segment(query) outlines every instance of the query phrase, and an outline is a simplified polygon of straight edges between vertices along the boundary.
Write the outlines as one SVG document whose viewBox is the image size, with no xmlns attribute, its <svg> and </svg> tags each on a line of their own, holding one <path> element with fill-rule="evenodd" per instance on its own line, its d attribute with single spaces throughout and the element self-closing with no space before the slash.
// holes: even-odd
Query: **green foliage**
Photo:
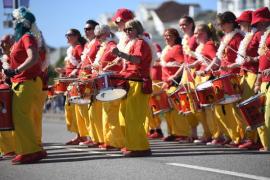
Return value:
<svg viewBox="0 0 270 180">
<path fill-rule="evenodd" d="M 56 66 L 57 67 L 64 67 L 64 60 L 65 56 L 61 56 L 63 57 L 60 57 L 58 61 L 56 62 L 55 66 L 51 65 L 48 67 L 49 85 L 50 83 L 50 85 L 54 84 L 54 79 L 60 75 L 55 71 Z"/>
</svg>

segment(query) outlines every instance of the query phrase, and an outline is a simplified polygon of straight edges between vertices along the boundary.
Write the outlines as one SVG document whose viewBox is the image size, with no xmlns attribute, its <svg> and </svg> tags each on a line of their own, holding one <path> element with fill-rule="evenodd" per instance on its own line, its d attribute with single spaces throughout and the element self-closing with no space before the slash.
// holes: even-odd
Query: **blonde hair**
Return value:
<svg viewBox="0 0 270 180">
<path fill-rule="evenodd" d="M 126 28 L 130 28 L 129 27 L 136 29 L 136 30 L 138 34 L 139 35 L 143 35 L 144 30 L 142 25 L 140 21 L 136 20 L 129 20 L 131 21 L 127 21 L 125 25 Z"/>
</svg>

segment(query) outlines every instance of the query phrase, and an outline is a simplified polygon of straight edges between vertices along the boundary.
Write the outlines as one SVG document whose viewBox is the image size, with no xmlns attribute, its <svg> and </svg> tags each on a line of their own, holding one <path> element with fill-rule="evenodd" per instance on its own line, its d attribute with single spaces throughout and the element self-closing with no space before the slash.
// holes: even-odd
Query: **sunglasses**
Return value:
<svg viewBox="0 0 270 180">
<path fill-rule="evenodd" d="M 124 28 L 124 32 L 129 33 L 127 32 L 132 32 L 134 28 L 130 28 L 132 27 L 128 28 Z"/>
<path fill-rule="evenodd" d="M 74 36 L 76 35 L 72 33 L 69 33 L 65 34 L 66 39 L 67 38 L 73 36 Z"/>
<path fill-rule="evenodd" d="M 90 31 L 95 29 L 92 27 L 87 27 L 89 28 L 84 28 L 84 31 Z"/>
</svg>

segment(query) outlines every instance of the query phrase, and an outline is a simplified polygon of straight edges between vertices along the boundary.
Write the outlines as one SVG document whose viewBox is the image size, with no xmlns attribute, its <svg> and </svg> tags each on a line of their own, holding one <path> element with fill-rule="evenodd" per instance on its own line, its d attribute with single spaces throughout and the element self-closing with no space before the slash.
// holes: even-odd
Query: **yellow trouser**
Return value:
<svg viewBox="0 0 270 180">
<path fill-rule="evenodd" d="M 105 143 L 111 146 L 119 148 L 123 148 L 124 146 L 124 138 L 121 127 L 120 128 L 119 115 L 119 111 L 121 100 L 114 100 L 116 101 L 108 102 L 103 102 L 103 110 L 102 114 L 103 124 L 104 144 Z"/>
<path fill-rule="evenodd" d="M 244 74 L 240 82 L 241 88 L 243 92 L 242 93 L 242 101 L 243 101 L 255 95 L 254 88 L 255 83 L 256 81 L 257 75 L 253 73 L 249 72 L 248 72 Z M 251 141 L 257 142 L 257 131 L 255 130 L 249 130 L 251 131 L 246 131 L 245 135 L 246 137 L 244 138 L 248 139 L 253 140 Z M 243 123 L 243 128 L 246 129 L 247 125 L 246 121 L 243 119 L 242 125 Z"/>
<path fill-rule="evenodd" d="M 75 111 L 76 121 L 78 129 L 79 134 L 81 137 L 85 136 L 89 136 L 89 133 L 87 129 L 87 123 L 89 122 L 88 109 L 88 105 L 83 105 L 75 104 Z"/>
<path fill-rule="evenodd" d="M 187 120 L 189 124 L 192 129 L 196 129 L 198 125 L 198 120 L 194 114 L 194 110 L 193 108 L 193 113 L 191 113 L 185 116 L 185 117 Z M 181 81 L 181 84 L 189 84 L 190 88 L 193 89 L 194 89 L 194 87 L 195 79 L 194 82 L 190 82 L 190 79 L 187 77 L 191 77 L 189 71 L 188 73 L 187 69 L 184 69 Z M 190 69 L 191 74 L 193 74 L 194 71 L 195 73 L 195 69 Z M 191 98 L 189 94 L 189 99 Z"/>
<path fill-rule="evenodd" d="M 13 83 L 12 86 L 13 92 L 12 109 L 12 113 L 15 129 L 16 153 L 21 155 L 26 154 L 37 152 L 42 150 L 40 144 L 38 144 L 37 139 L 35 128 L 37 124 L 41 124 L 40 119 L 35 119 L 34 114 L 43 112 L 39 112 L 33 113 L 33 111 L 39 109 L 34 107 L 36 107 L 40 104 L 42 93 L 42 82 L 40 78 L 36 78 L 35 80 L 28 80 L 24 82 L 20 83 Z"/>
<path fill-rule="evenodd" d="M 226 131 L 225 131 L 223 126 L 217 118 L 217 117 L 214 110 L 215 110 L 215 108 L 207 107 L 205 109 L 205 113 L 207 116 L 206 121 L 207 119 L 207 123 L 213 139 L 217 139 L 221 138 L 224 133 L 226 134 Z"/>
<path fill-rule="evenodd" d="M 97 143 L 103 143 L 104 141 L 102 117 L 102 102 L 96 100 L 94 101 L 93 101 L 91 106 L 88 112 L 89 117 L 91 126 L 90 124 L 91 129 L 90 132 L 90 136 L 92 140 L 93 141 Z"/>
<path fill-rule="evenodd" d="M 4 153 L 3 154 L 11 152 L 15 152 L 15 141 L 14 132 L 12 131 L 1 131 L 0 134 L 0 153 Z"/>
<path fill-rule="evenodd" d="M 40 103 L 36 106 L 37 110 L 33 111 L 35 119 L 39 119 L 36 123 L 35 125 L 37 126 L 35 128 L 37 139 L 38 144 L 42 145 L 42 115 L 44 104 L 46 100 L 48 92 L 46 91 L 42 91 L 42 95 L 40 97 L 40 101 L 37 102 Z"/>
<path fill-rule="evenodd" d="M 167 122 L 168 132 L 168 134 L 180 136 L 190 136 L 191 134 L 191 130 L 188 122 L 184 115 L 178 114 L 178 112 L 174 109 L 170 111 L 165 113 L 165 115 L 164 115 Z M 167 91 L 168 94 L 173 93 L 176 89 L 176 87 L 170 87 Z"/>
<path fill-rule="evenodd" d="M 267 90 L 267 84 L 270 82 L 263 82 L 261 85 L 261 91 L 263 94 L 264 92 L 266 96 L 265 111 L 265 125 L 261 127 L 257 128 L 260 139 L 262 144 L 264 148 L 270 149 L 270 92 L 269 87 Z"/>
<path fill-rule="evenodd" d="M 148 112 L 147 108 L 149 107 L 148 105 L 149 97 L 151 97 L 147 94 L 143 94 L 142 91 L 142 83 L 138 82 L 129 82 L 130 86 L 129 93 L 128 91 L 126 102 L 126 108 L 124 113 L 125 117 L 124 116 L 125 122 L 125 147 L 129 150 L 146 150 L 150 148 L 149 143 L 147 139 L 145 130 L 143 125 L 146 119 L 147 114 Z M 123 105 L 121 102 L 121 106 Z"/>
<path fill-rule="evenodd" d="M 244 131 L 241 124 L 238 123 L 242 121 L 240 116 L 239 115 L 235 106 L 235 103 L 229 103 L 231 104 L 220 105 L 216 105 L 215 108 L 215 112 L 217 117 L 226 130 L 231 139 L 236 143 L 240 143 L 244 135 Z"/>
<path fill-rule="evenodd" d="M 75 109 L 75 105 L 68 102 L 67 98 L 66 100 L 65 107 L 65 113 L 67 129 L 68 131 L 73 132 L 78 134 L 79 133 L 76 120 Z"/>
</svg>

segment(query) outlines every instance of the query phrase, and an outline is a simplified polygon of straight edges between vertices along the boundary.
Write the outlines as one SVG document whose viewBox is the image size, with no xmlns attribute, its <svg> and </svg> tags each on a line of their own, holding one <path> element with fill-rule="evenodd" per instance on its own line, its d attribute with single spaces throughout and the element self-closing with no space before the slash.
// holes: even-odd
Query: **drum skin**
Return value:
<svg viewBox="0 0 270 180">
<path fill-rule="evenodd" d="M 247 130 L 253 130 L 260 126 L 264 125 L 265 119 L 264 114 L 265 110 L 264 108 L 266 99 L 265 94 L 261 93 L 251 97 L 248 99 L 238 104 L 237 106 L 242 114 L 248 125 Z"/>
<path fill-rule="evenodd" d="M 4 84 L 0 84 L 0 131 L 5 131 L 14 130 L 14 127 L 12 119 L 12 91 L 8 85 Z"/>
</svg>

